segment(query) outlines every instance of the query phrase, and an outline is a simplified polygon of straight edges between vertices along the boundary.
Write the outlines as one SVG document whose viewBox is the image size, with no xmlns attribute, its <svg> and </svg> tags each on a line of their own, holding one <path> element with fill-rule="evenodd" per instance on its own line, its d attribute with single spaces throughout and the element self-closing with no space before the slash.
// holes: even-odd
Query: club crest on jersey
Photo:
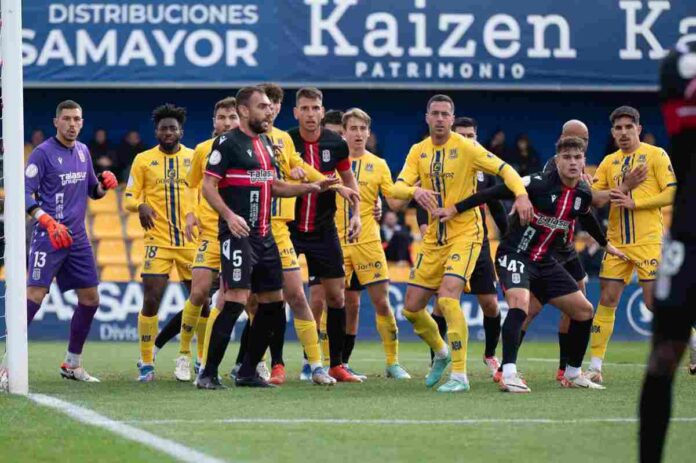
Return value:
<svg viewBox="0 0 696 463">
<path fill-rule="evenodd" d="M 189 167 L 190 169 L 191 163 L 191 159 L 185 158 L 183 161 L 185 167 Z"/>
<path fill-rule="evenodd" d="M 483 182 L 484 180 L 484 176 L 483 172 L 479 171 L 477 173 L 477 179 L 479 182 Z"/>
<path fill-rule="evenodd" d="M 645 163 L 647 155 L 645 154 L 640 154 L 638 158 L 638 162 L 641 163 Z"/>
<path fill-rule="evenodd" d="M 322 150 L 322 161 L 325 162 L 329 162 L 331 159 L 331 155 L 330 150 L 326 149 L 324 150 Z"/>
<path fill-rule="evenodd" d="M 374 165 L 372 163 L 368 163 L 365 168 L 366 172 L 373 172 L 374 170 Z"/>
<path fill-rule="evenodd" d="M 80 161 L 84 163 L 86 161 L 84 153 L 80 147 L 78 145 L 77 150 L 78 156 L 80 160 Z"/>
<path fill-rule="evenodd" d="M 456 148 L 449 150 L 449 159 L 456 159 L 458 155 L 457 149 Z"/>
<path fill-rule="evenodd" d="M 574 204 L 574 208 L 577 212 L 580 208 L 581 204 L 581 198 L 579 197 L 578 196 L 575 200 Z"/>
</svg>

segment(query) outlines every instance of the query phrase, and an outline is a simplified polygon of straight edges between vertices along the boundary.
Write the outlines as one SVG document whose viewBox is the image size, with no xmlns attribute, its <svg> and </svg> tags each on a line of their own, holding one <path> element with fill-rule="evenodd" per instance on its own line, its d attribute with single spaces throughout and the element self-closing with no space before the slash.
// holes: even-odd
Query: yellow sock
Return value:
<svg viewBox="0 0 696 463">
<path fill-rule="evenodd" d="M 213 308 L 210 312 L 206 326 L 204 338 L 204 346 L 202 358 L 202 366 L 205 365 L 207 358 L 210 338 L 215 320 L 222 311 L 217 308 Z"/>
<path fill-rule="evenodd" d="M 154 360 L 154 345 L 158 330 L 158 317 L 157 315 L 150 317 L 145 316 L 140 313 L 138 317 L 138 329 L 140 344 L 141 359 L 144 364 L 153 364 Z"/>
<path fill-rule="evenodd" d="M 468 344 L 468 328 L 466 320 L 461 309 L 459 301 L 453 298 L 445 297 L 438 297 L 438 304 L 442 313 L 446 320 L 448 329 L 447 335 L 450 345 L 452 360 L 452 373 L 466 373 L 467 352 Z"/>
<path fill-rule="evenodd" d="M 394 315 L 391 313 L 386 316 L 376 315 L 376 328 L 381 338 L 386 358 L 386 364 L 389 365 L 398 364 L 398 348 L 399 344 L 398 337 L 398 329 Z"/>
<path fill-rule="evenodd" d="M 439 334 L 437 324 L 429 313 L 425 310 L 421 310 L 417 312 L 411 312 L 405 309 L 402 313 L 409 322 L 413 325 L 414 331 L 417 335 L 427 343 L 434 352 L 438 352 L 447 347 L 446 344 Z"/>
<path fill-rule="evenodd" d="M 615 320 L 615 316 L 616 308 L 604 306 L 599 304 L 593 320 L 591 338 L 591 356 L 597 358 L 604 359 L 609 341 L 613 332 Z"/>
<path fill-rule="evenodd" d="M 321 349 L 323 357 L 323 362 L 325 366 L 329 365 L 330 361 L 330 355 L 329 342 L 327 332 L 327 311 L 323 310 L 321 318 L 319 328 L 319 336 L 321 345 Z"/>
<path fill-rule="evenodd" d="M 315 320 L 301 320 L 294 317 L 294 326 L 298 337 L 303 347 L 310 365 L 321 364 L 321 354 L 319 346 L 319 341 Z"/>
<path fill-rule="evenodd" d="M 191 303 L 190 299 L 187 299 L 185 303 L 182 315 L 180 338 L 180 354 L 190 356 L 191 352 L 191 341 L 194 335 L 194 330 L 198 323 L 198 319 L 200 315 L 202 306 L 196 306 Z"/>
<path fill-rule="evenodd" d="M 198 322 L 196 326 L 197 350 L 197 354 L 199 361 L 202 361 L 204 355 L 206 335 L 206 330 L 207 326 L 208 318 L 207 316 L 201 316 L 198 318 Z"/>
</svg>

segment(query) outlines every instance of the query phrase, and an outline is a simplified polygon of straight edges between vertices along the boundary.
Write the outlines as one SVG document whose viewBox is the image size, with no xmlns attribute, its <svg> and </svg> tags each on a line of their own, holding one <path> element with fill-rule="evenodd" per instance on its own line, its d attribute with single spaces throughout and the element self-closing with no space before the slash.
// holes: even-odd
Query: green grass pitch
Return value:
<svg viewBox="0 0 696 463">
<path fill-rule="evenodd" d="M 482 343 L 469 344 L 470 393 L 446 395 L 425 388 L 423 381 L 429 359 L 423 343 L 401 343 L 401 363 L 415 378 L 400 383 L 383 377 L 383 355 L 379 343 L 357 342 L 352 367 L 370 376 L 364 384 L 340 384 L 330 389 L 299 382 L 300 350 L 294 342 L 285 347 L 290 382 L 275 390 L 235 389 L 227 378 L 225 391 L 197 391 L 192 385 L 175 382 L 173 371 L 177 345 L 167 345 L 157 358 L 157 381 L 149 384 L 136 383 L 137 344 L 88 343 L 84 366 L 103 381 L 99 384 L 83 384 L 61 379 L 57 372 L 65 347 L 64 343 L 30 343 L 30 392 L 52 395 L 226 461 L 321 461 L 386 462 L 394 461 L 599 462 L 636 461 L 637 403 L 648 343 L 611 343 L 605 369 L 606 391 L 563 390 L 555 383 L 557 344 L 526 342 L 520 353 L 519 366 L 533 391 L 528 395 L 501 394 L 481 363 Z M 56 411 L 35 404 L 27 399 L 1 394 L 0 399 L 0 462 L 120 461 L 174 461 L 169 457 L 145 446 L 73 420 Z M 680 368 L 675 388 L 674 417 L 695 419 L 672 422 L 665 461 L 690 462 L 696 450 L 696 379 Z M 232 343 L 223 364 L 224 372 L 230 368 L 238 346 Z M 598 420 L 611 418 L 624 419 L 611 422 Z M 311 420 L 344 420 L 324 423 Z"/>
</svg>

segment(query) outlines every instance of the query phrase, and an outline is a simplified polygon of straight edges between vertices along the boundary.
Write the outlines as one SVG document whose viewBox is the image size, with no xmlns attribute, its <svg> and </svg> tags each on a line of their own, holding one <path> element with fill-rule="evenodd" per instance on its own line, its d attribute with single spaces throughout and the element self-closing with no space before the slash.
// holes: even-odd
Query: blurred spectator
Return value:
<svg viewBox="0 0 696 463">
<path fill-rule="evenodd" d="M 517 137 L 515 146 L 507 156 L 508 161 L 518 172 L 520 176 L 525 176 L 542 170 L 542 165 L 537 151 L 531 144 L 527 135 L 526 134 L 522 134 Z"/>
<path fill-rule="evenodd" d="M 116 156 L 116 162 L 115 173 L 121 183 L 127 181 L 130 171 L 131 164 L 137 154 L 145 150 L 139 132 L 132 130 L 125 135 L 117 149 Z"/>
<path fill-rule="evenodd" d="M 643 142 L 650 145 L 656 146 L 657 142 L 656 138 L 654 134 L 650 132 L 645 132 L 642 136 L 642 142 Z"/>
<path fill-rule="evenodd" d="M 335 132 L 342 136 L 343 136 L 343 126 L 342 121 L 343 115 L 343 111 L 337 110 L 328 110 L 325 114 L 324 118 L 321 123 L 322 126 L 327 129 Z"/>
<path fill-rule="evenodd" d="M 392 211 L 386 211 L 383 218 L 381 229 L 382 244 L 385 250 L 386 257 L 388 262 L 407 262 L 411 265 L 410 247 L 412 239 L 408 230 L 403 229 L 398 222 L 398 218 L 396 213 Z"/>
<path fill-rule="evenodd" d="M 577 236 L 577 240 L 584 242 L 585 246 L 579 256 L 583 266 L 588 276 L 591 278 L 599 276 L 600 269 L 604 254 L 603 250 L 595 240 L 586 232 L 579 232 Z"/>
<path fill-rule="evenodd" d="M 93 139 L 89 142 L 88 146 L 92 157 L 95 172 L 98 174 L 106 170 L 114 170 L 115 160 L 115 153 L 111 148 L 107 138 L 107 133 L 105 129 L 100 128 L 95 130 Z"/>
<path fill-rule="evenodd" d="M 34 149 L 45 140 L 45 133 L 40 129 L 34 129 L 31 134 L 30 141 L 24 144 L 24 155 L 25 165 L 29 156 Z"/>
<path fill-rule="evenodd" d="M 381 153 L 379 151 L 378 146 L 377 137 L 374 131 L 371 130 L 367 141 L 366 142 L 366 150 L 376 155 L 381 157 Z"/>
<path fill-rule="evenodd" d="M 506 140 L 506 136 L 503 130 L 499 129 L 494 132 L 494 133 L 489 141 L 485 146 L 487 150 L 499 157 L 504 159 L 507 153 Z"/>
</svg>

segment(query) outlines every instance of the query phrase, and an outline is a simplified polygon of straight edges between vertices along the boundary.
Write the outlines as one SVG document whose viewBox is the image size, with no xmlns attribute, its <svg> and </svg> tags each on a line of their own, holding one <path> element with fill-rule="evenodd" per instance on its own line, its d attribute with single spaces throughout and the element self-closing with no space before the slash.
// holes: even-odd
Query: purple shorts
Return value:
<svg viewBox="0 0 696 463">
<path fill-rule="evenodd" d="M 57 250 L 53 249 L 49 239 L 43 231 L 34 232 L 29 251 L 28 264 L 27 286 L 49 287 L 55 276 L 59 287 L 62 292 L 75 289 L 98 287 L 99 281 L 93 252 L 90 242 L 86 237 L 74 241 L 70 248 Z"/>
</svg>

